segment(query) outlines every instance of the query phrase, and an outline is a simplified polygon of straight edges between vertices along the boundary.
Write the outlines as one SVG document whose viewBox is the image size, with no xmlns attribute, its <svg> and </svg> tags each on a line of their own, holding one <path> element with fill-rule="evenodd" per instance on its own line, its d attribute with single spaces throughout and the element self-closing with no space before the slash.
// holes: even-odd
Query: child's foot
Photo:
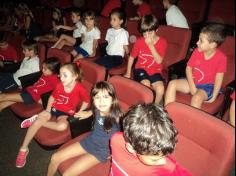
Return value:
<svg viewBox="0 0 236 176">
<path fill-rule="evenodd" d="M 37 114 L 29 118 L 24 120 L 23 122 L 22 120 L 21 127 L 22 128 L 27 128 L 31 126 L 36 119 L 37 119 L 38 115 Z"/>
<path fill-rule="evenodd" d="M 17 156 L 16 161 L 16 166 L 17 168 L 21 168 L 25 166 L 26 162 L 26 159 L 29 152 L 29 150 L 23 151 L 24 150 L 20 150 Z"/>
</svg>

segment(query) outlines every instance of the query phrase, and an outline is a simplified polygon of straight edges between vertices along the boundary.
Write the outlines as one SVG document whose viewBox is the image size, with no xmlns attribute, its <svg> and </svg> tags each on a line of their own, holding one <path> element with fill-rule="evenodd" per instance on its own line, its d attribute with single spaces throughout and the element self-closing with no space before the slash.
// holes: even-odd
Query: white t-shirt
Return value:
<svg viewBox="0 0 236 176">
<path fill-rule="evenodd" d="M 124 49 L 124 45 L 128 45 L 129 44 L 128 41 L 129 36 L 128 32 L 124 29 L 123 28 L 117 29 L 111 28 L 107 30 L 106 37 L 106 41 L 108 42 L 108 46 L 106 48 L 107 54 L 110 55 L 118 55 L 124 57 L 125 50 Z"/>
<path fill-rule="evenodd" d="M 88 32 L 86 28 L 85 29 L 84 28 L 82 32 L 84 36 L 84 40 L 82 44 L 79 46 L 86 51 L 87 51 L 88 54 L 91 55 L 93 51 L 93 41 L 96 40 L 100 39 L 101 35 L 100 30 L 98 28 L 94 27 L 91 31 Z"/>
<path fill-rule="evenodd" d="M 73 34 L 73 38 L 77 38 L 81 37 L 82 33 L 83 30 L 84 32 L 84 28 L 86 28 L 80 21 L 75 24 L 76 28 L 75 30 L 74 28 Z"/>
<path fill-rule="evenodd" d="M 185 28 L 189 28 L 187 21 L 185 17 L 178 7 L 174 5 L 173 5 L 167 10 L 166 15 L 166 19 L 167 25 L 173 26 L 176 27 Z"/>
<path fill-rule="evenodd" d="M 36 56 L 29 59 L 28 57 L 26 57 L 24 58 L 21 64 L 19 69 L 13 74 L 13 77 L 16 83 L 20 86 L 21 86 L 21 83 L 19 79 L 18 79 L 19 77 L 27 75 L 33 73 L 40 71 L 39 62 L 39 58 L 40 57 Z"/>
</svg>

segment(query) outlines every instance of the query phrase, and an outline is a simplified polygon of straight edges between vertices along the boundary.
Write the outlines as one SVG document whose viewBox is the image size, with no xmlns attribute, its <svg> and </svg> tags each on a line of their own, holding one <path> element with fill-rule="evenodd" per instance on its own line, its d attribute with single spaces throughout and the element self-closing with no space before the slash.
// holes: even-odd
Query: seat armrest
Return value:
<svg viewBox="0 0 236 176">
<path fill-rule="evenodd" d="M 186 70 L 186 66 L 188 61 L 189 60 L 186 59 L 182 60 L 169 66 L 168 69 L 168 74 L 169 80 L 177 79 L 182 77 L 186 77 L 185 70 Z"/>
<path fill-rule="evenodd" d="M 20 80 L 22 88 L 23 89 L 34 84 L 36 82 L 37 82 L 40 77 L 41 77 L 42 73 L 41 71 L 33 73 L 23 76 L 22 76 L 18 78 Z"/>
<path fill-rule="evenodd" d="M 71 133 L 72 138 L 74 138 L 78 136 L 83 133 L 91 131 L 93 123 L 93 116 L 90 117 L 85 119 L 80 120 L 71 116 L 66 120 L 69 122 L 69 125 Z"/>
</svg>

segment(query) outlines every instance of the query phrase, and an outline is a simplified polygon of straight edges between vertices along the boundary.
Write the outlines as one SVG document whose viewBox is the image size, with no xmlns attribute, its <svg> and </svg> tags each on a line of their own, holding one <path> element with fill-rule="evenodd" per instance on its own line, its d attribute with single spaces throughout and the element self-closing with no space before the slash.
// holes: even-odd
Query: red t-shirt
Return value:
<svg viewBox="0 0 236 176">
<path fill-rule="evenodd" d="M 153 56 L 148 46 L 146 45 L 144 37 L 140 37 L 136 42 L 131 53 L 131 56 L 134 58 L 138 58 L 137 62 L 135 66 L 136 69 L 143 69 L 149 74 L 147 75 L 152 75 L 156 73 L 162 73 L 163 66 L 164 65 L 156 63 Z M 156 42 L 155 46 L 156 50 L 163 59 L 166 52 L 167 44 L 167 43 L 165 39 L 160 37 L 158 41 Z"/>
<path fill-rule="evenodd" d="M 46 76 L 42 75 L 38 81 L 33 85 L 26 88 L 26 90 L 32 97 L 36 102 L 41 98 L 40 96 L 45 93 L 52 91 L 60 81 L 57 75 L 55 73 L 54 75 Z"/>
<path fill-rule="evenodd" d="M 150 5 L 146 3 L 144 3 L 140 5 L 137 11 L 138 16 L 141 17 L 145 16 L 146 15 L 152 14 L 152 11 Z"/>
<path fill-rule="evenodd" d="M 52 107 L 53 107 L 58 110 L 66 113 L 70 115 L 74 115 L 77 109 L 77 107 L 81 102 L 85 102 L 89 103 L 89 96 L 86 90 L 82 85 L 82 84 L 78 82 L 75 86 L 73 90 L 69 93 L 68 93 L 64 91 L 64 87 L 61 82 L 58 84 L 52 94 L 54 101 Z"/>
<path fill-rule="evenodd" d="M 101 13 L 101 15 L 105 17 L 109 17 L 110 12 L 114 9 L 120 7 L 121 7 L 121 1 L 119 0 L 109 0 L 106 4 Z"/>
<path fill-rule="evenodd" d="M 166 157 L 167 164 L 160 166 L 149 166 L 142 163 L 136 156 L 136 155 L 132 154 L 126 149 L 125 145 L 125 141 L 122 132 L 118 132 L 112 136 L 110 144 L 111 144 L 112 158 L 112 165 L 110 173 L 110 176 L 191 176 L 191 174 L 182 167 L 171 158 L 170 157 Z"/>
<path fill-rule="evenodd" d="M 235 100 L 235 90 L 231 95 L 231 99 L 234 100 Z"/>
<path fill-rule="evenodd" d="M 17 53 L 15 48 L 12 46 L 8 44 L 9 45 L 5 48 L 0 48 L 0 61 L 18 61 Z"/>
<path fill-rule="evenodd" d="M 222 73 L 226 72 L 227 63 L 227 59 L 225 55 L 219 50 L 217 49 L 215 54 L 208 60 L 206 60 L 203 52 L 199 52 L 198 48 L 196 48 L 191 56 L 190 60 L 189 60 L 187 65 L 192 68 L 192 72 L 195 85 L 196 84 L 214 84 L 215 82 L 216 74 L 218 73 Z"/>
</svg>

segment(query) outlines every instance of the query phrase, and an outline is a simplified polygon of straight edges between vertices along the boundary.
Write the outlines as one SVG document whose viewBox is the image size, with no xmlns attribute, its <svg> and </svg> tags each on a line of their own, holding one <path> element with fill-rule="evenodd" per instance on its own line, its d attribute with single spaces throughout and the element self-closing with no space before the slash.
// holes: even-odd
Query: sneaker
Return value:
<svg viewBox="0 0 236 176">
<path fill-rule="evenodd" d="M 24 120 L 23 122 L 22 120 L 21 127 L 22 128 L 27 128 L 31 126 L 36 119 L 37 119 L 38 115 L 37 114 L 29 118 Z"/>
<path fill-rule="evenodd" d="M 29 152 L 28 150 L 26 151 L 22 151 L 20 150 L 17 156 L 16 161 L 16 166 L 17 168 L 21 168 L 25 166 L 26 162 L 26 158 Z"/>
</svg>

